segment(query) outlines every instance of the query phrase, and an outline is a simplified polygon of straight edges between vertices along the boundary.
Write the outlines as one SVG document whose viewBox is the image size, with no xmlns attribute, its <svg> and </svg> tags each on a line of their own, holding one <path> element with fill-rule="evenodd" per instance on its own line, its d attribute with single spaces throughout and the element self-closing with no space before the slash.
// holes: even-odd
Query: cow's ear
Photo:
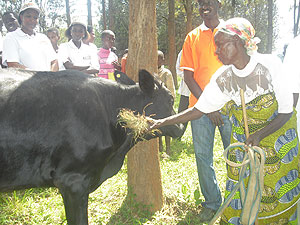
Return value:
<svg viewBox="0 0 300 225">
<path fill-rule="evenodd" d="M 148 71 L 144 70 L 140 70 L 139 73 L 139 85 L 142 91 L 147 94 L 150 95 L 152 95 L 154 91 L 155 86 L 154 79 L 154 78 Z"/>
<path fill-rule="evenodd" d="M 127 85 L 134 85 L 137 84 L 124 73 L 120 71 L 116 70 L 115 69 L 114 74 L 115 80 L 119 83 Z"/>
</svg>

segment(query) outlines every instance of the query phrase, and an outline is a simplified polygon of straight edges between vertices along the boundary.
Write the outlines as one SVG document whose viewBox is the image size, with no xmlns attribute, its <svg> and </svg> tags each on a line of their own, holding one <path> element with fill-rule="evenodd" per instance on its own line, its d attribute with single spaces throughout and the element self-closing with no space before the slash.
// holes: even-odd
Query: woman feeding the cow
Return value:
<svg viewBox="0 0 300 225">
<path fill-rule="evenodd" d="M 150 129 L 156 129 L 168 125 L 185 122 L 199 118 L 204 114 L 219 110 L 225 105 L 224 113 L 229 115 L 232 123 L 231 146 L 227 149 L 226 156 L 231 163 L 227 163 L 227 176 L 225 196 L 225 201 L 231 196 L 221 218 L 221 224 L 251 224 L 255 223 L 264 224 L 287 224 L 297 219 L 296 212 L 300 189 L 298 141 L 296 123 L 296 114 L 293 110 L 293 95 L 289 90 L 287 80 L 281 71 L 281 61 L 274 56 L 256 53 L 259 40 L 255 35 L 255 31 L 250 22 L 242 18 L 234 18 L 228 20 L 220 30 L 215 34 L 216 52 L 219 59 L 224 65 L 212 77 L 195 106 L 176 115 L 157 120 L 149 119 Z M 250 164 L 244 170 L 232 165 L 242 164 L 250 158 L 255 163 L 262 162 L 261 175 L 255 173 L 258 167 L 252 168 Z M 222 126 L 222 121 L 212 121 L 217 125 Z M 235 188 L 240 180 L 243 180 L 240 188 Z M 260 148 L 260 156 L 257 151 L 250 149 Z M 245 143 L 241 145 L 234 145 L 234 143 Z M 240 90 L 245 93 L 240 96 Z M 249 189 L 254 186 L 253 192 Z M 249 207 L 249 202 L 254 203 Z M 246 134 L 249 127 L 249 135 Z"/>
</svg>

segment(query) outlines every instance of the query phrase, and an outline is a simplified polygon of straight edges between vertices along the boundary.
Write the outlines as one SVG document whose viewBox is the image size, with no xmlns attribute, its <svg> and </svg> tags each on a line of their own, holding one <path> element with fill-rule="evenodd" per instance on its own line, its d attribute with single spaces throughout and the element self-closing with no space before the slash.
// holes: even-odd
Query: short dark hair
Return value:
<svg viewBox="0 0 300 225">
<path fill-rule="evenodd" d="M 46 32 L 47 33 L 51 32 L 56 33 L 57 36 L 60 36 L 59 30 L 57 28 L 53 27 L 49 28 Z"/>
<path fill-rule="evenodd" d="M 19 24 L 21 27 L 22 22 L 21 17 L 23 15 L 24 11 L 23 11 L 20 13 L 19 14 L 17 18 Z"/>
<path fill-rule="evenodd" d="M 79 22 L 73 22 L 67 29 L 65 32 L 65 36 L 67 37 L 69 41 L 72 39 L 71 32 L 72 27 L 75 25 L 80 25 L 84 27 L 85 34 L 83 38 L 84 39 L 86 39 L 88 36 L 87 29 L 85 25 Z"/>
<path fill-rule="evenodd" d="M 12 14 L 13 14 L 13 15 L 17 20 L 18 18 L 18 14 L 12 11 L 7 11 L 3 13 L 2 18 L 7 15 Z"/>
<path fill-rule="evenodd" d="M 104 40 L 102 39 L 109 35 L 113 35 L 114 36 L 115 35 L 113 31 L 109 30 L 104 30 L 101 34 L 101 39 Z"/>
</svg>

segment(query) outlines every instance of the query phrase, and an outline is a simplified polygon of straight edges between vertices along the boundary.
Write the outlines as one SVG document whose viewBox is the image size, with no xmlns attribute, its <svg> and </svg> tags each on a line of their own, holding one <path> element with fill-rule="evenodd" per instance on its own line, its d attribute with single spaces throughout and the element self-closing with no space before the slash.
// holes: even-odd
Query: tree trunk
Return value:
<svg viewBox="0 0 300 225">
<path fill-rule="evenodd" d="M 88 19 L 88 25 L 92 26 L 92 14 L 91 7 L 92 5 L 91 0 L 87 0 L 87 6 L 88 16 L 87 21 Z"/>
<path fill-rule="evenodd" d="M 115 4 L 114 0 L 109 0 L 109 29 L 113 31 L 115 31 L 115 12 L 116 14 L 114 5 Z"/>
<path fill-rule="evenodd" d="M 126 66 L 126 73 L 136 81 L 138 80 L 138 73 L 139 69 L 145 69 L 152 73 L 157 72 L 157 40 L 156 17 L 156 0 L 129 0 L 129 48 Z M 162 185 L 161 180 L 160 165 L 158 151 L 158 140 L 157 138 L 150 141 L 141 142 L 131 149 L 128 155 L 128 189 L 132 190 L 136 197 L 136 201 L 140 202 L 146 205 L 152 205 L 151 211 L 154 212 L 161 209 L 163 205 Z"/>
<path fill-rule="evenodd" d="M 66 11 L 67 23 L 68 28 L 69 27 L 71 23 L 70 8 L 69 0 L 65 0 L 66 4 Z"/>
<path fill-rule="evenodd" d="M 266 51 L 267 51 L 266 53 L 270 54 L 272 53 L 273 39 L 273 0 L 268 0 L 268 25 L 267 42 L 267 46 Z"/>
<path fill-rule="evenodd" d="M 185 5 L 184 3 L 187 18 L 186 29 L 186 34 L 188 34 L 193 28 L 192 22 L 192 18 L 193 14 L 192 16 L 193 11 L 192 0 L 185 0 Z"/>
<path fill-rule="evenodd" d="M 300 13 L 300 0 L 298 2 L 298 7 L 297 6 L 296 0 L 294 0 L 294 27 L 293 31 L 294 35 L 295 38 L 298 34 L 299 25 Z M 297 7 L 298 9 L 297 11 Z"/>
<path fill-rule="evenodd" d="M 105 4 L 105 0 L 102 0 L 102 11 L 103 25 L 103 30 L 106 30 L 107 29 L 107 25 L 105 24 L 107 24 L 106 19 L 106 12 L 105 8 L 106 10 Z"/>
<path fill-rule="evenodd" d="M 176 44 L 175 35 L 176 37 L 175 30 L 175 1 L 173 0 L 168 0 L 169 9 L 168 26 L 168 36 L 169 44 L 168 48 L 169 52 L 168 51 L 169 64 L 169 68 L 172 73 L 175 87 L 178 88 L 177 78 L 176 69 Z"/>
<path fill-rule="evenodd" d="M 232 2 L 232 6 L 231 17 L 233 18 L 235 14 L 236 0 L 232 0 L 231 4 Z M 250 1 L 248 1 L 248 4 L 250 4 Z"/>
</svg>

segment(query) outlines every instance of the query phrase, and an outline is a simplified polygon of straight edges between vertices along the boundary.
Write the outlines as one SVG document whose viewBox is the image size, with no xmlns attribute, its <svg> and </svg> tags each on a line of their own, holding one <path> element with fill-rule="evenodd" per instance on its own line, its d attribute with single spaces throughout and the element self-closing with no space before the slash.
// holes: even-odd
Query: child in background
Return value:
<svg viewBox="0 0 300 225">
<path fill-rule="evenodd" d="M 84 44 L 82 40 L 88 36 L 87 29 L 85 24 L 80 22 L 73 22 L 65 32 L 65 36 L 68 38 L 69 42 L 63 43 L 59 46 L 59 52 L 58 50 L 59 59 L 63 64 L 66 69 L 72 69 L 81 71 L 90 74 L 96 75 L 99 70 L 99 66 L 96 52 L 92 50 L 92 48 L 88 45 Z"/>
<path fill-rule="evenodd" d="M 2 16 L 3 23 L 7 31 L 8 32 L 12 32 L 16 30 L 20 26 L 18 22 L 18 15 L 14 12 L 9 11 L 5 12 Z"/>
<path fill-rule="evenodd" d="M 57 54 L 58 51 L 58 41 L 60 40 L 60 36 L 59 31 L 58 29 L 53 27 L 54 28 L 49 28 L 46 33 L 47 37 L 49 38 L 54 49 Z"/>
<path fill-rule="evenodd" d="M 87 26 L 88 37 L 83 39 L 83 43 L 89 45 L 94 51 L 95 49 L 96 54 L 98 51 L 98 49 L 96 45 L 94 44 L 95 36 L 94 30 L 92 26 L 90 25 Z"/>
<path fill-rule="evenodd" d="M 108 74 L 113 75 L 115 69 L 120 70 L 121 70 L 121 66 L 118 62 L 118 58 L 117 56 L 114 52 L 110 51 L 114 44 L 115 40 L 115 34 L 110 30 L 104 30 L 101 35 L 102 45 L 98 53 L 98 58 L 100 67 L 98 76 L 101 77 L 108 79 L 110 75 Z"/>
<path fill-rule="evenodd" d="M 121 71 L 124 73 L 126 73 L 126 62 L 128 53 L 128 49 L 125 49 L 123 55 L 121 59 Z"/>
<path fill-rule="evenodd" d="M 164 67 L 164 63 L 165 57 L 164 59 L 164 54 L 163 52 L 159 50 L 158 53 L 158 75 L 159 79 L 163 82 L 170 91 L 174 99 L 175 99 L 176 95 L 175 94 L 175 87 L 172 74 L 170 70 Z"/>
<path fill-rule="evenodd" d="M 158 77 L 165 85 L 171 93 L 174 99 L 175 99 L 176 95 L 175 94 L 175 87 L 173 78 L 172 74 L 170 70 L 164 67 L 164 54 L 162 51 L 158 50 Z M 170 154 L 170 139 L 172 139 L 168 136 L 165 136 L 166 148 L 166 152 L 169 156 Z M 161 151 L 163 150 L 162 143 L 162 137 L 160 137 L 159 140 L 159 150 Z"/>
</svg>

